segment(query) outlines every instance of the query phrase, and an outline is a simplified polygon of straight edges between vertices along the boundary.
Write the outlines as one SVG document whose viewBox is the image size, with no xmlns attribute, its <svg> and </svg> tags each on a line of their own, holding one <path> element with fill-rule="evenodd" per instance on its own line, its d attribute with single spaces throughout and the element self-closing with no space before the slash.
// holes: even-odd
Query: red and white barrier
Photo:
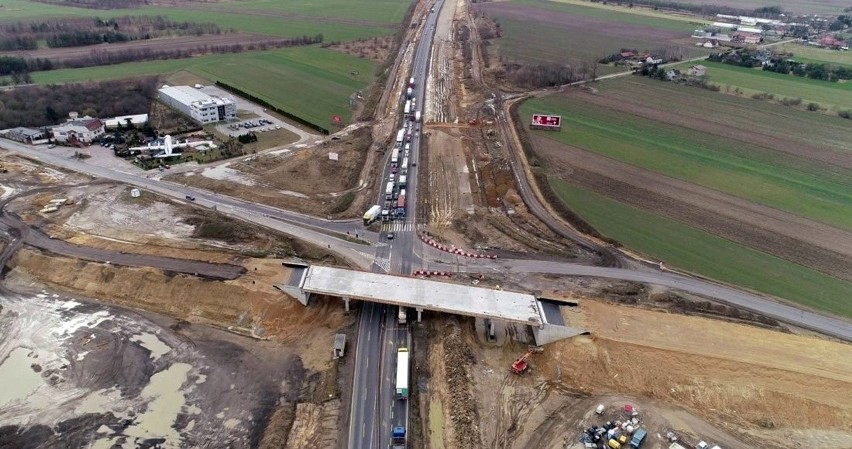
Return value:
<svg viewBox="0 0 852 449">
<path fill-rule="evenodd" d="M 425 243 L 442 251 L 466 257 L 473 258 L 481 258 L 495 260 L 498 258 L 494 255 L 490 255 L 471 253 L 467 252 L 459 248 L 451 247 L 446 246 L 442 244 L 436 242 L 425 233 L 420 235 L 421 240 Z"/>
<path fill-rule="evenodd" d="M 450 272 L 437 271 L 425 270 L 417 270 L 414 272 L 414 276 L 423 276 L 427 277 L 436 276 L 441 276 L 450 277 L 454 274 Z"/>
</svg>

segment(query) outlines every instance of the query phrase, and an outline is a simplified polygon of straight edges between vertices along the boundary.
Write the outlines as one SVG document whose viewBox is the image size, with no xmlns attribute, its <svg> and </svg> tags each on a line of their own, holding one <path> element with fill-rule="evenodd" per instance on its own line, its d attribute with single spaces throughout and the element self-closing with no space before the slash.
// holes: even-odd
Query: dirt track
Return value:
<svg viewBox="0 0 852 449">
<path fill-rule="evenodd" d="M 536 151 L 547 159 L 560 174 L 562 178 L 622 202 L 633 205 L 660 215 L 685 222 L 693 226 L 778 256 L 813 268 L 841 279 L 852 280 L 852 234 L 836 228 L 687 182 L 668 177 L 580 149 L 562 144 L 543 137 L 533 136 Z"/>
<path fill-rule="evenodd" d="M 257 43 L 274 40 L 268 36 L 240 33 L 231 34 L 215 34 L 199 36 L 185 36 L 145 40 L 88 46 L 63 48 L 45 48 L 33 51 L 2 52 L 0 55 L 7 56 L 17 56 L 29 58 L 40 58 L 58 61 L 88 57 L 94 51 L 111 53 L 129 50 L 171 51 L 186 49 L 190 50 L 213 46 Z"/>
</svg>

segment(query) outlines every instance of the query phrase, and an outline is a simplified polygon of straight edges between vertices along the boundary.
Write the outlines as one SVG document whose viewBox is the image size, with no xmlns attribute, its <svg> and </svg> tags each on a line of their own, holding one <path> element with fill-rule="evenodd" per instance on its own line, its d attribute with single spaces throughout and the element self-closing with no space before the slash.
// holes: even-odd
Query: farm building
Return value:
<svg viewBox="0 0 852 449">
<path fill-rule="evenodd" d="M 21 127 L 17 127 L 3 131 L 0 135 L 5 138 L 23 143 L 30 144 L 37 140 L 44 138 L 45 133 L 41 130 Z"/>
<path fill-rule="evenodd" d="M 197 122 L 204 124 L 217 122 L 236 118 L 237 104 L 231 99 L 211 96 L 199 90 L 189 86 L 172 86 L 164 85 L 159 91 L 158 98 L 164 103 L 188 116 Z"/>
<path fill-rule="evenodd" d="M 54 140 L 58 142 L 67 143 L 74 145 L 89 145 L 105 133 L 105 128 L 103 122 L 99 119 L 87 116 L 78 119 L 76 113 L 72 112 L 69 120 L 64 123 L 53 128 Z"/>
</svg>

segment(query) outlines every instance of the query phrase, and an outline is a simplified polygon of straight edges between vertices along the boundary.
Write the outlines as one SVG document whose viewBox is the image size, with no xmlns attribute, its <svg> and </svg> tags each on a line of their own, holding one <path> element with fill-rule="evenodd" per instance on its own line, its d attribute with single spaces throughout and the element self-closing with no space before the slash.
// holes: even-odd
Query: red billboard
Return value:
<svg viewBox="0 0 852 449">
<path fill-rule="evenodd" d="M 531 126 L 532 128 L 555 129 L 561 129 L 561 116 L 538 114 L 533 114 L 532 119 Z"/>
</svg>

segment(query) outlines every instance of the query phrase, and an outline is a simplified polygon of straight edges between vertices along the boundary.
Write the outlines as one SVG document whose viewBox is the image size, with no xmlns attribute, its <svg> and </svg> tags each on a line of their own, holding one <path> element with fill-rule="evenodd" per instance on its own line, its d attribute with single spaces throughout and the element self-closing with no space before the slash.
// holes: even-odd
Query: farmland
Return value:
<svg viewBox="0 0 852 449">
<path fill-rule="evenodd" d="M 563 115 L 562 132 L 530 131 L 530 140 L 535 154 L 533 162 L 547 170 L 555 186 L 592 192 L 610 200 L 598 202 L 593 214 L 615 220 L 599 227 L 604 234 L 648 255 L 695 272 L 825 308 L 825 301 L 805 298 L 803 289 L 786 294 L 768 285 L 771 272 L 803 272 L 791 276 L 804 284 L 827 281 L 827 285 L 843 286 L 852 282 L 852 149 L 852 129 L 844 119 L 761 101 L 633 76 L 599 83 L 592 89 L 572 89 L 563 94 L 528 100 L 520 108 L 521 119 L 526 123 L 533 112 Z M 708 260 L 699 265 L 688 253 L 701 245 L 653 242 L 651 237 L 638 238 L 628 225 L 643 226 L 659 222 L 665 238 L 682 239 L 670 233 L 681 231 L 708 244 L 731 249 L 730 257 L 708 252 Z M 722 262 L 736 264 L 741 274 L 726 273 Z M 580 208 L 567 203 L 594 225 L 598 224 Z M 620 210 L 630 210 L 630 219 L 624 218 Z M 749 263 L 760 268 L 750 272 Z"/>
<path fill-rule="evenodd" d="M 615 111 L 608 105 L 594 103 L 594 96 L 573 95 L 568 97 L 557 96 L 529 102 L 522 109 L 523 116 L 529 116 L 533 110 L 561 115 L 566 130 L 551 137 L 557 141 L 568 144 L 671 177 L 691 182 L 742 198 L 852 231 L 852 172 L 849 168 L 835 167 L 826 173 L 823 166 L 801 155 L 782 154 L 757 142 L 743 142 L 726 135 L 658 122 L 659 117 L 643 117 L 634 115 L 635 111 Z"/>
<path fill-rule="evenodd" d="M 784 52 L 788 52 L 793 54 L 793 60 L 804 62 L 824 63 L 852 67 L 852 55 L 846 52 L 792 43 L 782 45 L 780 50 Z"/>
<path fill-rule="evenodd" d="M 627 205 L 559 180 L 551 180 L 554 188 L 564 202 L 605 235 L 615 238 L 627 246 L 672 265 L 719 280 L 791 300 L 806 306 L 852 318 L 852 283 L 842 281 L 699 230 L 677 221 L 664 218 Z"/>
<path fill-rule="evenodd" d="M 138 62 L 99 67 L 38 72 L 33 75 L 34 81 L 43 84 L 115 79 L 146 75 L 163 75 L 185 70 L 212 81 L 220 80 L 253 94 L 317 124 L 326 124 L 332 115 L 337 114 L 348 120 L 350 116 L 347 98 L 357 90 L 365 88 L 371 81 L 376 65 L 370 61 L 313 46 L 236 54 L 212 55 L 186 59 Z M 349 74 L 354 70 L 360 73 L 357 79 Z"/>
<path fill-rule="evenodd" d="M 695 49 L 688 37 L 694 26 L 686 21 L 620 11 L 614 11 L 568 3 L 546 2 L 534 2 L 526 0 L 519 1 L 478 3 L 474 5 L 476 12 L 485 14 L 499 23 L 504 35 L 494 41 L 498 47 L 498 54 L 510 60 L 529 63 L 579 63 L 593 61 L 624 48 L 653 51 L 674 46 L 688 56 L 693 56 L 703 51 Z M 532 28 L 536 33 L 529 33 Z"/>
<path fill-rule="evenodd" d="M 709 83 L 720 85 L 723 91 L 729 91 L 738 87 L 747 95 L 763 92 L 772 94 L 779 98 L 801 98 L 804 103 L 815 102 L 824 108 L 848 108 L 852 103 L 852 83 L 836 83 L 782 74 L 755 69 L 751 69 L 717 62 L 706 61 L 701 63 L 707 67 L 706 75 Z M 685 65 L 679 68 L 684 70 L 689 67 Z"/>
<path fill-rule="evenodd" d="M 0 21 L 21 21 L 74 16 L 79 17 L 100 17 L 105 18 L 130 15 L 163 15 L 175 21 L 212 22 L 223 28 L 234 28 L 241 31 L 281 36 L 296 36 L 302 34 L 316 34 L 318 26 L 325 24 L 328 31 L 333 32 L 337 25 L 350 25 L 354 29 L 365 26 L 394 27 L 401 21 L 408 5 L 404 3 L 385 0 L 357 0 L 353 1 L 323 0 L 308 2 L 275 2 L 268 0 L 228 1 L 200 4 L 192 2 L 183 2 L 174 7 L 148 6 L 136 9 L 99 10 L 49 5 L 49 15 L 45 14 L 45 4 L 23 0 L 3 0 L 0 4 Z M 300 28 L 304 33 L 295 30 Z"/>
</svg>

